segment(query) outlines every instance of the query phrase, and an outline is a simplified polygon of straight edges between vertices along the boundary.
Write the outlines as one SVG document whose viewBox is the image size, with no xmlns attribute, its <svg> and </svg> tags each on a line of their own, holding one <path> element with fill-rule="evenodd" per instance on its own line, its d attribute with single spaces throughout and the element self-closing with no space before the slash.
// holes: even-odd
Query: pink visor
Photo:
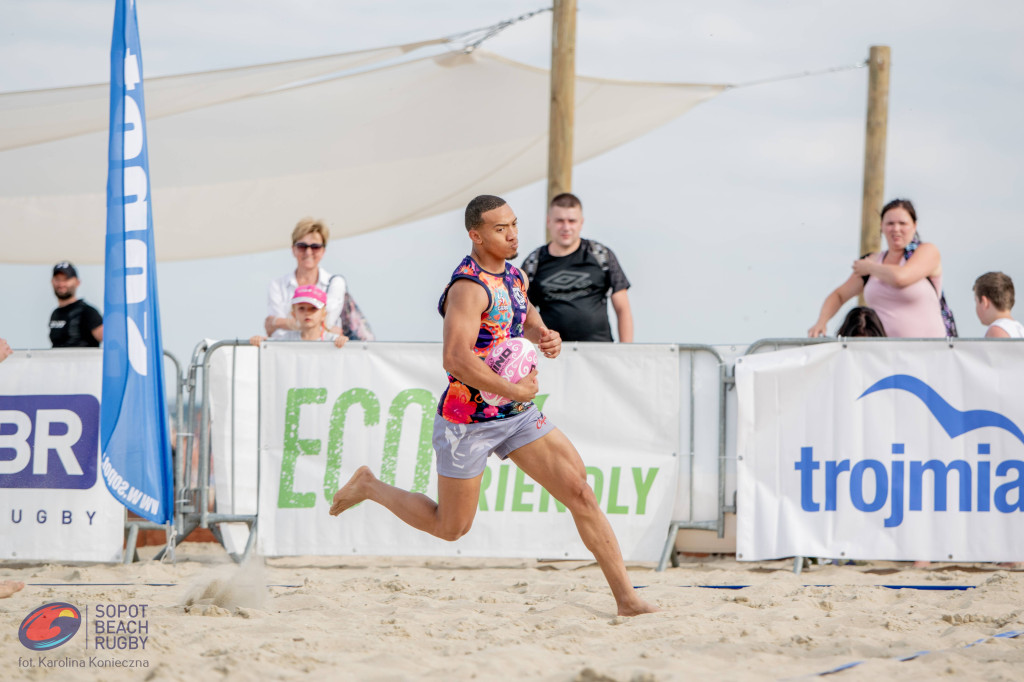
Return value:
<svg viewBox="0 0 1024 682">
<path fill-rule="evenodd" d="M 308 303 L 319 309 L 326 307 L 327 299 L 326 293 L 317 287 L 312 285 L 307 285 L 296 288 L 291 301 L 292 305 L 300 303 Z"/>
</svg>

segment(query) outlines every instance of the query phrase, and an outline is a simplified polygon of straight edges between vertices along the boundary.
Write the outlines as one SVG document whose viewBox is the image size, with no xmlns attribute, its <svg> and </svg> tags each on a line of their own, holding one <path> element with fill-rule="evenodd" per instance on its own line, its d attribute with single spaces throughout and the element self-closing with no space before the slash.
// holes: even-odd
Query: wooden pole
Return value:
<svg viewBox="0 0 1024 682">
<path fill-rule="evenodd" d="M 571 191 L 572 183 L 575 86 L 576 0 L 554 0 L 553 7 L 551 85 L 549 124 L 548 188 L 545 214 L 552 198 L 561 193 Z M 551 234 L 545 234 L 545 242 L 551 241 Z"/>
<path fill-rule="evenodd" d="M 879 214 L 884 202 L 885 167 L 889 86 L 891 63 L 889 46 L 872 46 L 870 50 L 868 96 L 865 149 L 860 249 L 859 255 L 879 251 L 881 243 L 880 222 Z"/>
</svg>

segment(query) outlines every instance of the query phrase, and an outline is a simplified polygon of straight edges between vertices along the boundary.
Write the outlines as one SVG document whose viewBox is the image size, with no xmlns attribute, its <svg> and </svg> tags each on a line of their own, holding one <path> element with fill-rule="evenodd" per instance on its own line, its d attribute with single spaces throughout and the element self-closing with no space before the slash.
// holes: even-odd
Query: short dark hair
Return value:
<svg viewBox="0 0 1024 682">
<path fill-rule="evenodd" d="M 548 208 L 557 206 L 565 208 L 579 208 L 582 212 L 582 204 L 579 198 L 575 195 L 571 193 L 565 192 L 566 193 L 561 193 L 552 198 Z"/>
<path fill-rule="evenodd" d="M 994 307 L 1001 311 L 1008 311 L 1013 308 L 1015 301 L 1014 285 L 1010 277 L 1001 272 L 988 272 L 977 278 L 973 286 L 974 295 L 979 299 L 983 296 L 987 297 L 992 303 Z"/>
<path fill-rule="evenodd" d="M 850 310 L 841 326 L 837 332 L 837 336 L 846 337 L 887 337 L 882 323 L 877 314 L 871 307 L 855 307 Z"/>
<path fill-rule="evenodd" d="M 880 213 L 880 218 L 884 218 L 884 215 L 890 210 L 897 208 L 901 208 L 907 211 L 911 217 L 913 222 L 917 223 L 917 217 L 915 209 L 911 201 L 908 199 L 897 198 L 887 203 L 882 209 Z"/>
<path fill-rule="evenodd" d="M 465 210 L 465 222 L 466 230 L 468 231 L 481 226 L 484 222 L 482 216 L 485 213 L 500 207 L 507 203 L 504 199 L 493 195 L 479 195 L 470 201 Z"/>
</svg>

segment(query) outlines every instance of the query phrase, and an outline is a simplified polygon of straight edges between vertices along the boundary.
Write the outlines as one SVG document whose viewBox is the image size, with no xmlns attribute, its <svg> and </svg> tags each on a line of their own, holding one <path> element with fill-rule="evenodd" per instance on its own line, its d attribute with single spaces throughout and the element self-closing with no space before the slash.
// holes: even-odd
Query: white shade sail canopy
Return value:
<svg viewBox="0 0 1024 682">
<path fill-rule="evenodd" d="M 440 40 L 319 58 L 147 80 L 145 86 L 153 215 L 158 259 L 183 260 L 259 252 L 286 247 L 293 224 L 307 214 L 325 219 L 335 237 L 344 237 L 420 219 L 463 206 L 473 195 L 504 193 L 546 177 L 549 72 L 483 52 L 441 54 L 384 66 L 372 66 Z M 51 263 L 65 259 L 84 264 L 102 263 L 106 220 L 108 86 L 96 85 L 0 95 L 0 224 L 4 225 L 0 263 Z M 722 92 L 728 86 L 629 82 L 577 77 L 574 158 L 577 164 L 642 135 Z M 210 239 L 210 234 L 229 227 L 239 236 L 234 240 Z"/>
</svg>

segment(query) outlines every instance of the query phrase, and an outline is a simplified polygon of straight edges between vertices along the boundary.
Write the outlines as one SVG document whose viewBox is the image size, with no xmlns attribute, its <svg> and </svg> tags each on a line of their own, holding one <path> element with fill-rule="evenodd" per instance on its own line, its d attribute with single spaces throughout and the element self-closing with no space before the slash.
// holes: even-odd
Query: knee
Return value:
<svg viewBox="0 0 1024 682">
<path fill-rule="evenodd" d="M 567 493 L 567 499 L 562 502 L 569 508 L 575 511 L 589 511 L 598 510 L 599 506 L 595 495 L 592 489 L 587 482 L 586 477 L 574 480 Z"/>
<path fill-rule="evenodd" d="M 450 542 L 454 542 L 469 532 L 472 526 L 472 522 L 462 525 L 449 526 L 441 527 L 436 534 L 436 536 L 443 540 Z"/>
</svg>

